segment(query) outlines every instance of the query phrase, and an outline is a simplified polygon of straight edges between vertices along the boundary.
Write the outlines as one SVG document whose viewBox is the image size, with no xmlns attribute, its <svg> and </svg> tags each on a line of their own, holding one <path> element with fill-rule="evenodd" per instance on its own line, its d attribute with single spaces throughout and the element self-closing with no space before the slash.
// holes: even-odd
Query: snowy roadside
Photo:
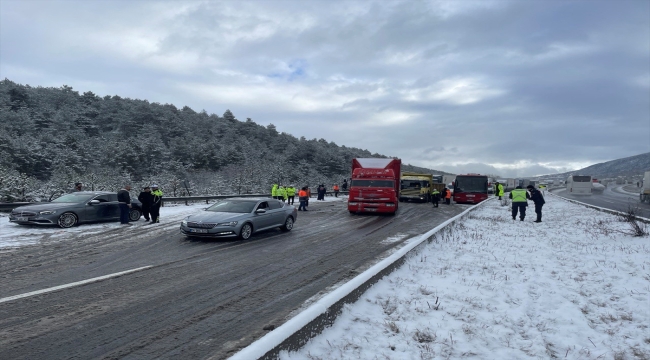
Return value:
<svg viewBox="0 0 650 360">
<path fill-rule="evenodd" d="M 548 196 L 544 208 L 544 223 L 535 224 L 532 206 L 525 222 L 512 221 L 509 208 L 492 201 L 436 235 L 434 239 L 397 270 L 376 284 L 355 303 L 347 305 L 335 323 L 297 352 L 282 352 L 280 359 L 445 359 L 449 358 L 532 359 L 562 358 L 571 359 L 650 359 L 650 245 L 647 237 L 637 238 L 622 234 L 630 225 L 618 221 L 617 217 Z"/>
</svg>

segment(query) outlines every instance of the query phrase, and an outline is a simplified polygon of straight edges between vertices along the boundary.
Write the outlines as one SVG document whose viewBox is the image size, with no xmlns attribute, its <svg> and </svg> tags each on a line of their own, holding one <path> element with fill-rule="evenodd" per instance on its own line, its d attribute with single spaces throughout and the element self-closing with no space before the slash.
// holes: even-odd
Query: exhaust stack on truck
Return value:
<svg viewBox="0 0 650 360">
<path fill-rule="evenodd" d="M 394 214 L 398 208 L 398 204 L 400 185 L 401 159 L 367 158 L 358 158 L 352 160 L 352 176 L 350 184 L 348 202 L 348 209 L 350 213 L 373 212 Z"/>
</svg>

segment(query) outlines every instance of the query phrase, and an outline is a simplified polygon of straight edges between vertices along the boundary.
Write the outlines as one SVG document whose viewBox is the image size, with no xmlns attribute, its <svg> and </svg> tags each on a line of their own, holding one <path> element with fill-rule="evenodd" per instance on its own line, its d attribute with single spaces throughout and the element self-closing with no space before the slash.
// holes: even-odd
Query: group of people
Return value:
<svg viewBox="0 0 650 360">
<path fill-rule="evenodd" d="M 542 223 L 542 208 L 545 203 L 542 193 L 532 185 L 528 185 L 526 190 L 519 186 L 518 186 L 510 192 L 509 198 L 512 199 L 512 219 L 515 220 L 519 212 L 520 221 L 524 221 L 526 214 L 526 209 L 528 205 L 528 198 L 534 202 L 537 219 L 533 222 Z"/>
<path fill-rule="evenodd" d="M 291 186 L 285 187 L 277 184 L 273 184 L 271 192 L 272 198 L 283 201 L 290 205 L 293 205 L 295 199 L 296 191 L 295 187 Z"/>
<path fill-rule="evenodd" d="M 444 203 L 448 205 L 452 204 L 451 203 L 451 190 L 445 187 L 442 191 L 443 192 L 440 192 L 435 188 L 432 189 L 431 193 L 431 197 L 433 205 L 433 207 L 437 208 L 440 200 L 443 199 Z"/>
</svg>

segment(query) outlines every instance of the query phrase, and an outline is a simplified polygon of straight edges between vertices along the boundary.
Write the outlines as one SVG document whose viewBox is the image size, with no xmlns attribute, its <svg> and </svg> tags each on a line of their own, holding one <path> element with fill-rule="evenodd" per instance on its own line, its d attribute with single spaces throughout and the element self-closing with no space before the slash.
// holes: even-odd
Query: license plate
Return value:
<svg viewBox="0 0 650 360">
<path fill-rule="evenodd" d="M 475 195 L 467 195 L 467 197 L 475 197 Z"/>
<path fill-rule="evenodd" d="M 206 229 L 190 229 L 190 232 L 195 233 L 206 233 L 209 231 Z"/>
<path fill-rule="evenodd" d="M 24 221 L 24 222 L 28 221 L 28 218 L 26 217 L 17 217 L 17 220 L 15 221 Z"/>
<path fill-rule="evenodd" d="M 363 210 L 370 212 L 374 212 L 378 210 L 374 208 L 367 208 Z"/>
</svg>

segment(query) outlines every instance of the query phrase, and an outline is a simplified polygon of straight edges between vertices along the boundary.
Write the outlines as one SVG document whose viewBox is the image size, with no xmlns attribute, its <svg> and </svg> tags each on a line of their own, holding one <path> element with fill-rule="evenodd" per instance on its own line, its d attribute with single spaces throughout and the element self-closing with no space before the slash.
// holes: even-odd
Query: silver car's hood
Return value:
<svg viewBox="0 0 650 360">
<path fill-rule="evenodd" d="M 45 203 L 39 203 L 32 205 L 27 205 L 18 207 L 12 210 L 12 212 L 19 212 L 24 211 L 35 212 L 49 210 L 55 210 L 63 208 L 68 208 L 74 206 L 83 205 L 83 203 L 56 203 L 49 202 Z"/>
<path fill-rule="evenodd" d="M 236 221 L 245 218 L 251 215 L 248 213 L 235 213 L 221 212 L 203 211 L 196 214 L 190 215 L 187 219 L 187 221 L 196 222 L 211 222 L 209 223 L 218 222 L 223 222 Z"/>
</svg>

